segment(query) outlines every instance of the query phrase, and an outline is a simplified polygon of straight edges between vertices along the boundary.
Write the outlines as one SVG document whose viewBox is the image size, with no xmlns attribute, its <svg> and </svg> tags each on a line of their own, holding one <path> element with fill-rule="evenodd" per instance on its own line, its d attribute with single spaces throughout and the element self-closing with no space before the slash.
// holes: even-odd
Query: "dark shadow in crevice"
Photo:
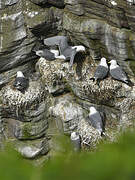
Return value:
<svg viewBox="0 0 135 180">
<path fill-rule="evenodd" d="M 83 52 L 78 52 L 75 56 L 74 63 L 77 63 L 76 69 L 76 73 L 79 79 L 81 80 L 82 78 L 82 69 L 83 63 L 86 57 L 86 54 L 82 53 Z"/>
</svg>

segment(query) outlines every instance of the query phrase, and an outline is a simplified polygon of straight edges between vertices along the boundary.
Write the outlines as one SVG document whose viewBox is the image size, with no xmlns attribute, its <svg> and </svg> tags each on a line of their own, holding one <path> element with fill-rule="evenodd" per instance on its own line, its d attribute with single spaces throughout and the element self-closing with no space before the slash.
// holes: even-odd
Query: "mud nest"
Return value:
<svg viewBox="0 0 135 180">
<path fill-rule="evenodd" d="M 98 131 L 87 123 L 85 119 L 83 119 L 79 122 L 78 127 L 78 129 L 77 130 L 81 138 L 82 143 L 82 147 L 92 148 L 96 148 L 96 145 L 100 142 L 102 138 Z"/>
<path fill-rule="evenodd" d="M 9 106 L 11 108 L 26 108 L 30 106 L 36 102 L 36 104 L 42 101 L 45 97 L 45 91 L 40 82 L 38 81 L 31 81 L 30 83 L 29 81 L 29 86 L 27 90 L 26 89 L 25 93 L 21 93 L 21 92 L 13 88 L 12 85 L 8 85 L 3 88 L 2 91 L 2 98 L 3 104 Z"/>
<path fill-rule="evenodd" d="M 45 87 L 47 91 L 49 87 L 51 87 L 59 85 L 64 85 L 65 81 L 65 76 L 67 79 L 69 75 L 72 74 L 74 75 L 74 71 L 72 68 L 69 73 L 69 62 L 66 62 L 62 60 L 56 59 L 58 60 L 52 61 L 48 61 L 43 58 L 42 59 L 41 57 L 36 65 L 36 69 L 37 67 L 39 71 L 42 75 L 42 80 L 45 84 Z"/>
<path fill-rule="evenodd" d="M 100 81 L 99 85 L 96 84 L 96 82 L 94 82 L 91 80 L 89 79 L 93 77 L 96 69 L 98 65 L 98 64 L 93 62 L 93 61 L 90 63 L 88 63 L 88 59 L 83 65 L 82 72 L 82 82 L 81 87 L 83 92 L 84 91 L 89 97 L 89 95 L 95 97 L 93 98 L 98 97 L 98 100 L 108 100 L 114 97 L 114 96 L 118 90 L 122 87 L 122 83 L 114 80 L 108 75 L 105 79 Z"/>
</svg>

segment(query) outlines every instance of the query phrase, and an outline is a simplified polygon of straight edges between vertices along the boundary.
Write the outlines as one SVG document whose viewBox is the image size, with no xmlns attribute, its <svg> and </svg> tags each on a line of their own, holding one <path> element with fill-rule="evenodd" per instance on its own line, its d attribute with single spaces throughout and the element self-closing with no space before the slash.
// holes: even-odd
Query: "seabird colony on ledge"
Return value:
<svg viewBox="0 0 135 180">
<path fill-rule="evenodd" d="M 109 68 L 106 61 L 106 58 L 102 57 L 104 58 L 101 58 L 101 60 L 95 71 L 94 75 L 91 79 L 90 77 L 90 80 L 96 81 L 99 86 L 99 82 L 107 77 L 108 73 L 109 72 L 112 78 L 116 80 L 120 81 L 127 84 L 127 85 L 132 86 L 134 85 L 129 79 L 123 69 L 118 65 L 116 60 L 112 60 L 109 62 L 107 63 L 111 64 Z"/>
<path fill-rule="evenodd" d="M 49 47 L 50 50 L 46 48 L 39 50 L 34 50 L 36 54 L 37 55 L 46 59 L 47 60 L 51 61 L 56 59 L 60 59 L 69 60 L 70 62 L 70 67 L 72 67 L 74 61 L 75 55 L 79 52 L 85 51 L 85 47 L 81 45 L 77 46 L 69 46 L 68 43 L 68 38 L 65 36 L 56 36 L 45 39 L 44 40 L 44 45 Z M 102 57 L 99 64 L 96 69 L 94 75 L 90 80 L 96 81 L 97 83 L 107 77 L 109 71 L 112 78 L 125 83 L 133 86 L 133 84 L 128 78 L 126 74 L 122 69 L 117 63 L 116 60 L 111 60 L 109 63 L 111 64 L 109 68 L 107 63 L 106 58 Z M 95 107 L 91 106 L 89 109 L 88 123 L 98 131 L 101 136 L 104 135 L 104 129 L 105 131 L 104 124 L 104 118 L 101 113 L 102 112 L 97 111 Z M 27 78 L 25 77 L 21 71 L 18 71 L 14 82 L 13 83 L 13 87 L 18 90 L 24 93 L 27 88 L 28 88 L 29 82 Z M 74 132 L 71 133 L 71 141 L 74 147 L 74 151 L 79 151 L 81 147 L 81 141 L 80 137 L 78 133 L 74 131 Z M 55 50 L 51 48 L 57 45 L 59 50 Z"/>
<path fill-rule="evenodd" d="M 44 45 L 49 47 L 50 49 L 50 50 L 46 48 L 45 48 L 41 50 L 35 50 L 36 54 L 37 55 L 46 59 L 47 60 L 51 61 L 57 59 L 71 60 L 70 61 L 70 67 L 72 67 L 74 61 L 75 55 L 79 52 L 83 52 L 85 51 L 85 47 L 81 45 L 75 46 L 69 46 L 68 43 L 68 38 L 65 36 L 55 36 L 53 37 L 52 37 L 44 39 Z M 100 62 L 95 71 L 94 75 L 90 80 L 96 81 L 98 85 L 100 81 L 107 77 L 108 73 L 108 71 L 110 71 L 110 75 L 115 79 L 123 82 L 131 86 L 133 85 L 129 79 L 127 78 L 126 74 L 122 69 L 119 65 L 118 67 L 116 60 L 111 60 L 110 62 L 111 64 L 109 69 L 107 63 L 106 58 L 102 57 Z M 51 49 L 54 46 L 58 46 L 58 50 Z"/>
</svg>

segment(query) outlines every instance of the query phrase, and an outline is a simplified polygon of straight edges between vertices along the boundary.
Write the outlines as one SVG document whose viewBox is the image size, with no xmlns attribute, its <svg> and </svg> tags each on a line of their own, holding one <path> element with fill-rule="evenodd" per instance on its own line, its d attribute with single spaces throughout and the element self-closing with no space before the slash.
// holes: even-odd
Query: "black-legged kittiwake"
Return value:
<svg viewBox="0 0 135 180">
<path fill-rule="evenodd" d="M 100 62 L 95 71 L 94 76 L 95 77 L 90 78 L 90 80 L 97 81 L 97 83 L 101 80 L 105 78 L 107 76 L 108 72 L 109 68 L 108 70 L 108 65 L 106 61 L 106 58 L 102 57 Z"/>
<path fill-rule="evenodd" d="M 90 125 L 96 129 L 97 129 L 97 130 L 102 136 L 104 133 L 104 123 L 103 116 L 101 116 L 100 112 L 96 110 L 97 109 L 93 106 L 89 108 L 90 113 L 89 111 L 88 123 L 90 124 Z"/>
<path fill-rule="evenodd" d="M 22 92 L 26 90 L 28 87 L 28 82 L 29 84 L 28 80 L 20 70 L 19 72 L 18 70 L 17 75 L 14 82 L 13 83 L 14 88 Z"/>
<path fill-rule="evenodd" d="M 112 64 L 110 66 L 110 75 L 113 76 L 111 77 L 115 79 L 123 82 L 130 86 L 133 86 L 133 84 L 129 79 L 127 76 L 127 75 L 122 68 L 118 65 L 116 60 L 112 60 L 108 63 Z"/>
</svg>

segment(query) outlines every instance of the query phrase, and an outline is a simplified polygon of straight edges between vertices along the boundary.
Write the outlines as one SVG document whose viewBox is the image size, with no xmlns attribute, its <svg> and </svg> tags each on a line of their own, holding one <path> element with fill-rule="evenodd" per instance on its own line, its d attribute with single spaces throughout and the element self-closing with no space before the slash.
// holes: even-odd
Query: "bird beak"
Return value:
<svg viewBox="0 0 135 180">
<path fill-rule="evenodd" d="M 108 63 L 111 64 L 110 60 Z"/>
</svg>

